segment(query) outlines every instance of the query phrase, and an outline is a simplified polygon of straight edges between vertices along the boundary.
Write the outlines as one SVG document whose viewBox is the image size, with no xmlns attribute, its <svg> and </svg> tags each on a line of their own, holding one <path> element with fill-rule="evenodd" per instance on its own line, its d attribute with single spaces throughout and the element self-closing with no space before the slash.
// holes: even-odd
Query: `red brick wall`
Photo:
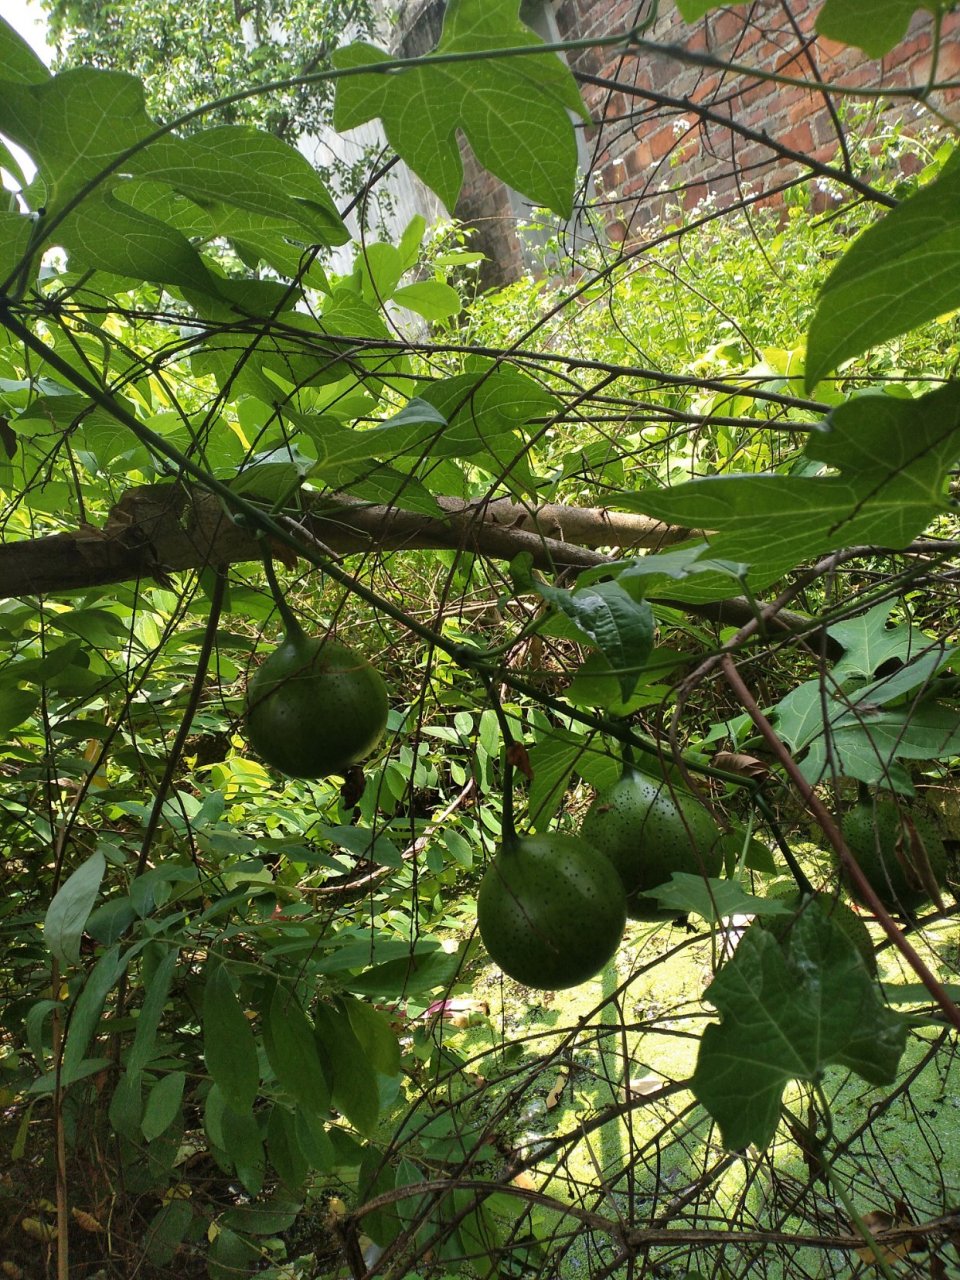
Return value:
<svg viewBox="0 0 960 1280">
<path fill-rule="evenodd" d="M 615 82 L 616 88 L 585 84 L 582 89 L 595 124 L 586 133 L 588 164 L 609 204 L 608 230 L 613 238 L 629 237 L 661 210 L 666 200 L 679 200 L 689 209 L 710 193 L 722 204 L 737 199 L 746 182 L 753 191 L 770 192 L 802 169 L 777 147 L 808 155 L 823 163 L 837 162 L 840 128 L 821 92 L 732 74 L 726 70 L 683 62 L 665 47 L 660 52 L 589 49 L 570 60 L 574 70 Z M 824 0 L 761 0 L 714 11 L 696 25 L 683 23 L 671 0 L 662 0 L 662 14 L 645 39 L 798 79 L 840 83 L 854 88 L 889 89 L 925 84 L 930 70 L 931 18 L 918 15 L 902 43 L 883 60 L 870 59 L 859 51 L 815 36 L 814 20 Z M 483 229 L 480 248 L 497 253 L 500 279 L 514 278 L 521 267 L 516 241 L 509 231 L 513 211 L 501 187 L 470 163 L 458 214 Z M 639 7 L 636 0 L 553 0 L 551 7 L 561 39 L 600 37 L 632 27 Z M 870 120 L 858 127 L 876 132 L 896 118 L 912 129 L 931 116 L 917 101 L 887 97 L 875 103 Z M 945 18 L 936 81 L 960 78 L 960 13 Z M 960 101 L 957 91 L 937 90 L 931 99 L 934 106 L 956 117 Z M 738 136 L 722 124 L 725 117 L 745 127 L 753 136 Z M 672 107 L 656 100 L 659 93 L 677 101 Z"/>
</svg>

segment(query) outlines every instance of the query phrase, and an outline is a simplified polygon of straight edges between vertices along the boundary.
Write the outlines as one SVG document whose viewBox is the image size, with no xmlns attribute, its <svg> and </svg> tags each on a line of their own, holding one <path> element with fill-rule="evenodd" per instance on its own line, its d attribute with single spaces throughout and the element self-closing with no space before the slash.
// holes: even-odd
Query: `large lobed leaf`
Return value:
<svg viewBox="0 0 960 1280">
<path fill-rule="evenodd" d="M 452 211 L 462 186 L 463 174 L 457 131 L 462 129 L 480 163 L 512 187 L 563 216 L 570 216 L 577 164 L 577 149 L 570 113 L 587 116 L 573 78 L 563 62 L 550 53 L 428 65 L 395 71 L 348 76 L 337 83 L 333 125 L 339 130 L 353 129 L 379 116 L 389 141 L 402 158 Z M 541 39 L 518 19 L 519 0 L 450 0 L 436 54 L 453 54 L 537 46 Z M 344 69 L 389 62 L 388 54 L 362 41 L 334 54 L 335 66 Z"/>
<path fill-rule="evenodd" d="M 772 475 L 715 477 L 692 481 L 667 490 L 646 490 L 619 498 L 617 504 L 677 525 L 700 526 L 712 531 L 708 553 L 716 560 L 741 561 L 751 565 L 751 582 L 756 590 L 796 565 L 833 549 L 862 543 L 904 547 L 947 507 L 944 483 L 960 449 L 960 384 L 949 384 L 913 401 L 877 394 L 865 395 L 841 404 L 809 438 L 805 457 L 830 468 L 835 473 L 821 476 Z"/>
<path fill-rule="evenodd" d="M 857 950 L 832 921 L 817 911 L 802 912 L 789 934 L 789 943 L 783 946 L 768 930 L 755 925 L 745 934 L 734 955 L 707 989 L 706 997 L 721 1014 L 721 1022 L 705 1028 L 692 1081 L 693 1092 L 719 1124 L 724 1145 L 733 1150 L 769 1144 L 777 1128 L 783 1091 L 789 1080 L 817 1081 L 831 1063 L 846 1067 L 874 1085 L 893 1081 L 907 1037 L 907 1020 L 887 1009 Z"/>
</svg>

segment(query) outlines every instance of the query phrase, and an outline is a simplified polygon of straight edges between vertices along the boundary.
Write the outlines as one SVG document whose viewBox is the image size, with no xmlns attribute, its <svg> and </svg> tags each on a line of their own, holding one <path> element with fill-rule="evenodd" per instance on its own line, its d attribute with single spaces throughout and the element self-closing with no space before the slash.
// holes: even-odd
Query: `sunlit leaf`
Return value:
<svg viewBox="0 0 960 1280">
<path fill-rule="evenodd" d="M 515 189 L 564 216 L 570 216 L 577 163 L 577 147 L 569 113 L 586 114 L 574 81 L 565 64 L 549 53 L 414 67 L 389 74 L 357 75 L 338 80 L 334 112 L 334 128 L 348 131 L 380 116 L 388 141 L 426 184 L 453 210 L 462 184 L 463 170 L 457 132 L 462 129 L 480 163 Z M 524 46 L 533 49 L 542 41 L 518 19 L 518 0 L 450 0 L 436 52 L 450 54 Z M 386 62 L 388 54 L 360 42 L 334 54 L 337 68 L 350 68 Z"/>
</svg>

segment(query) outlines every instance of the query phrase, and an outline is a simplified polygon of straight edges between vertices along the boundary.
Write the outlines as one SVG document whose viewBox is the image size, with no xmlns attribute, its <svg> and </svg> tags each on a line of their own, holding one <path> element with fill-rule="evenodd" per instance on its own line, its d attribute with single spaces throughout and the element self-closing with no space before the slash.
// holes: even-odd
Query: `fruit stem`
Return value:
<svg viewBox="0 0 960 1280">
<path fill-rule="evenodd" d="M 287 638 L 293 640 L 304 638 L 306 633 L 287 603 L 280 586 L 273 567 L 273 560 L 269 550 L 265 546 L 263 554 L 263 563 L 268 585 L 282 623 Z"/>
<path fill-rule="evenodd" d="M 800 866 L 777 821 L 770 804 L 762 792 L 758 791 L 753 798 L 756 807 L 762 815 L 801 893 L 810 896 L 814 896 L 813 886 Z"/>
<path fill-rule="evenodd" d="M 501 831 L 501 842 L 505 850 L 519 843 L 515 823 L 514 794 L 514 765 L 513 760 L 516 743 L 507 717 L 497 694 L 489 677 L 483 676 L 483 681 L 486 686 L 491 705 L 499 724 L 504 744 L 503 787 L 503 797 Z"/>
</svg>

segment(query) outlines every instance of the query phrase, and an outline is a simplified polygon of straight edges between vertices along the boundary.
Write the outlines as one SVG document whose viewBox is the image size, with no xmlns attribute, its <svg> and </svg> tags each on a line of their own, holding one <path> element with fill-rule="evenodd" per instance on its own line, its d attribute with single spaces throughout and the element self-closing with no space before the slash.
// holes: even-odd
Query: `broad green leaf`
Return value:
<svg viewBox="0 0 960 1280">
<path fill-rule="evenodd" d="M 146 987 L 143 1000 L 137 1021 L 133 1044 L 125 1056 L 126 1070 L 132 1074 L 141 1072 L 152 1060 L 158 1027 L 167 999 L 172 979 L 179 957 L 178 947 L 172 947 L 154 970 Z"/>
<path fill-rule="evenodd" d="M 629 698 L 647 662 L 653 647 L 655 622 L 651 606 L 644 600 L 636 601 L 618 582 L 609 581 L 568 591 L 540 583 L 536 587 L 538 593 L 572 620 L 580 631 L 594 643 L 610 664 L 618 680 L 621 696 L 625 700 Z"/>
<path fill-rule="evenodd" d="M 674 872 L 668 882 L 650 891 L 646 896 L 656 898 L 664 908 L 677 909 L 677 913 L 692 912 L 701 916 L 709 922 L 717 922 L 723 918 L 739 914 L 758 915 L 779 915 L 792 913 L 790 907 L 775 899 L 758 897 L 744 892 L 735 881 L 697 876 L 686 873 Z"/>
<path fill-rule="evenodd" d="M 676 0 L 677 7 L 683 18 L 688 22 L 695 22 L 713 9 L 721 7 L 733 7 L 733 5 L 746 3 L 746 0 L 725 0 Z"/>
<path fill-rule="evenodd" d="M 43 203 L 49 215 L 60 208 L 65 199 L 119 158 L 122 153 L 154 132 L 156 127 L 145 112 L 143 84 L 134 77 L 121 73 L 82 68 L 67 71 L 33 84 L 4 85 L 0 98 L 0 130 L 27 152 L 38 167 L 40 179 L 45 189 Z"/>
<path fill-rule="evenodd" d="M 905 793 L 914 790 L 908 774 L 896 761 L 950 758 L 960 754 L 960 711 L 955 704 L 927 701 L 897 709 L 872 709 L 869 705 L 849 712 L 832 720 L 830 740 L 833 761 L 828 760 L 826 739 L 821 735 L 813 741 L 802 764 L 804 776 L 817 783 L 828 775 L 835 764 L 841 773 L 868 784 L 888 786 Z"/>
<path fill-rule="evenodd" d="M 255 1235 L 272 1236 L 288 1231 L 295 1221 L 302 1205 L 298 1200 L 293 1200 L 281 1193 L 276 1193 L 255 1203 L 242 1204 L 228 1210 L 223 1216 L 222 1220 L 225 1225 L 233 1229 Z"/>
<path fill-rule="evenodd" d="M 950 158 L 937 178 L 860 235 L 825 282 L 809 332 L 805 378 L 808 390 L 845 360 L 960 306 L 960 151 Z"/>
<path fill-rule="evenodd" d="M 283 1106 L 275 1104 L 270 1114 L 267 1131 L 267 1148 L 269 1160 L 284 1185 L 291 1190 L 301 1189 L 309 1171 L 309 1162 L 302 1151 L 297 1138 L 295 1116 Z"/>
<path fill-rule="evenodd" d="M 739 1151 L 751 1144 L 765 1148 L 776 1132 L 783 1090 L 790 1080 L 815 1081 L 830 1063 L 847 1067 L 872 1084 L 892 1083 L 907 1039 L 908 1021 L 886 1008 L 854 945 L 820 912 L 803 912 L 792 929 L 785 949 L 769 931 L 755 925 L 744 935 L 732 959 L 722 969 L 704 995 L 721 1014 L 721 1021 L 705 1029 L 690 1087 L 719 1125 L 725 1147 Z"/>
<path fill-rule="evenodd" d="M 0 734 L 5 736 L 32 716 L 39 703 L 39 694 L 33 690 L 20 688 L 14 683 L 8 683 L 6 679 L 0 687 Z M 17 676 L 15 668 L 8 676 Z"/>
<path fill-rule="evenodd" d="M 261 1191 L 265 1171 L 265 1159 L 261 1134 L 257 1121 L 250 1110 L 236 1111 L 228 1105 L 223 1111 L 220 1120 L 223 1143 L 223 1149 L 233 1162 L 238 1176 L 250 1193 L 256 1196 Z"/>
<path fill-rule="evenodd" d="M 34 224 L 29 218 L 21 214 L 10 212 L 0 212 L 0 281 L 6 279 L 20 263 L 26 251 Z M 0 164 L 3 163 L 2 149 L 0 149 Z"/>
<path fill-rule="evenodd" d="M 828 629 L 829 635 L 844 648 L 842 658 L 831 668 L 834 679 L 860 675 L 870 677 L 885 663 L 892 659 L 899 659 L 906 662 L 929 649 L 931 641 L 917 628 L 904 624 L 888 627 L 887 622 L 892 611 L 890 603 L 881 603 L 863 614 L 834 624 Z"/>
<path fill-rule="evenodd" d="M 301 1103 L 305 1109 L 316 1114 L 324 1113 L 329 1109 L 330 1091 L 317 1048 L 314 1029 L 293 993 L 278 984 L 274 989 L 264 1024 L 264 1040 L 268 1059 L 281 1086 Z"/>
<path fill-rule="evenodd" d="M 249 1276 L 260 1257 L 260 1251 L 251 1243 L 229 1228 L 225 1227 L 218 1230 L 207 1253 L 206 1267 L 209 1280 L 237 1280 L 238 1277 Z"/>
<path fill-rule="evenodd" d="M 399 1042 L 385 1014 L 365 1002 L 347 997 L 341 997 L 341 1007 L 346 1013 L 354 1033 L 373 1065 L 381 1075 L 394 1076 L 400 1071 L 401 1052 Z"/>
<path fill-rule="evenodd" d="M 152 1088 L 147 1098 L 141 1123 L 141 1128 L 144 1138 L 149 1142 L 158 1137 L 166 1131 L 180 1112 L 186 1077 L 184 1071 L 172 1071 L 161 1077 Z"/>
<path fill-rule="evenodd" d="M 343 427 L 333 416 L 313 417 L 292 414 L 286 415 L 308 434 L 316 447 L 317 459 L 314 470 L 317 475 L 324 476 L 345 464 L 369 463 L 371 459 L 393 458 L 430 451 L 430 443 L 441 435 L 448 420 L 427 401 L 414 397 L 391 419 L 381 425 L 361 430 Z"/>
<path fill-rule="evenodd" d="M 94 906 L 106 866 L 104 855 L 98 850 L 82 863 L 61 886 L 47 910 L 44 922 L 44 939 L 48 948 L 57 959 L 66 964 L 77 964 L 80 957 L 80 942 L 86 921 Z"/>
<path fill-rule="evenodd" d="M 194 1210 L 190 1200 L 179 1197 L 174 1197 L 164 1203 L 151 1220 L 147 1228 L 143 1244 L 145 1256 L 153 1266 L 166 1268 L 173 1258 L 192 1222 Z"/>
<path fill-rule="evenodd" d="M 847 401 L 831 413 L 822 430 L 810 434 L 805 452 L 807 457 L 841 473 L 823 476 L 770 475 L 713 477 L 689 482 L 667 490 L 645 490 L 635 495 L 630 506 L 673 524 L 698 524 L 716 532 L 710 537 L 711 554 L 725 560 L 751 563 L 754 586 L 765 585 L 796 565 L 832 549 L 862 543 L 898 547 L 908 544 L 936 515 L 946 510 L 945 480 L 960 450 L 960 384 L 951 383 L 914 400 L 870 394 Z"/>
<path fill-rule="evenodd" d="M 540 832 L 546 830 L 552 821 L 564 797 L 571 775 L 584 753 L 584 743 L 571 741 L 569 737 L 552 736 L 538 742 L 529 749 L 528 756 L 533 778 L 529 788 L 527 811 L 527 822 L 532 830 Z"/>
<path fill-rule="evenodd" d="M 741 563 L 720 561 L 711 557 L 709 543 L 699 542 L 656 554 L 650 554 L 627 561 L 616 577 L 634 594 L 640 593 L 649 597 L 690 602 L 703 602 L 729 598 L 742 592 L 747 566 Z M 619 494 L 611 505 L 630 510 L 630 495 Z"/>
<path fill-rule="evenodd" d="M 100 957 L 89 974 L 71 1010 L 60 1073 L 61 1084 L 65 1086 L 84 1075 L 85 1055 L 92 1039 L 97 1032 L 106 998 L 124 972 L 130 955 L 120 956 L 118 947 L 112 947 Z"/>
<path fill-rule="evenodd" d="M 569 113 L 587 116 L 569 68 L 552 54 L 531 54 L 497 59 L 496 50 L 520 46 L 534 48 L 543 42 L 518 19 L 519 0 L 450 0 L 436 53 L 464 53 L 486 50 L 492 55 L 482 60 L 413 67 L 387 75 L 374 73 L 349 76 L 337 82 L 333 126 L 339 131 L 353 129 L 379 116 L 391 146 L 452 211 L 464 179 L 457 132 L 462 129 L 480 163 L 516 190 L 567 218 L 571 213 L 577 163 L 576 141 Z M 337 68 L 370 67 L 388 60 L 386 53 L 360 42 L 333 54 Z"/>
<path fill-rule="evenodd" d="M 235 1112 L 244 1113 L 251 1108 L 256 1097 L 259 1081 L 257 1050 L 253 1032 L 234 991 L 225 967 L 218 963 L 208 968 L 204 993 L 203 1016 L 204 1055 L 208 1069 L 228 1104 Z"/>
<path fill-rule="evenodd" d="M 452 286 L 440 281 L 428 280 L 400 287 L 392 294 L 392 301 L 418 314 L 428 321 L 437 321 L 457 314 L 461 311 L 463 304 L 459 294 Z"/>
<path fill-rule="evenodd" d="M 67 249 L 72 269 L 91 268 L 138 280 L 146 280 L 178 287 L 216 291 L 216 281 L 208 272 L 196 250 L 180 232 L 118 200 L 113 192 L 101 189 L 88 194 L 79 206 L 69 214 L 54 234 L 53 240 Z"/>
<path fill-rule="evenodd" d="M 316 1017 L 317 1035 L 332 1064 L 332 1094 L 334 1104 L 362 1134 L 369 1135 L 375 1129 L 379 1116 L 380 1103 L 376 1069 L 357 1037 L 346 1014 L 326 1004 L 317 1006 Z"/>
<path fill-rule="evenodd" d="M 183 138 L 168 135 L 150 144 L 129 161 L 129 173 L 166 185 L 195 202 L 208 212 L 212 203 L 249 211 L 298 231 L 307 243 L 341 244 L 350 238 L 330 195 L 315 170 L 297 150 L 270 134 L 244 126 L 220 126 Z M 217 213 L 209 213 L 216 223 Z"/>
<path fill-rule="evenodd" d="M 11 84 L 29 84 L 40 83 L 49 78 L 50 73 L 38 55 L 1 15 L 0 17 L 0 82 L 7 82 Z M 5 87 L 0 90 L 0 95 L 5 91 Z"/>
<path fill-rule="evenodd" d="M 950 6 L 934 0 L 826 0 L 817 18 L 817 29 L 820 35 L 863 49 L 870 57 L 880 58 L 887 53 L 905 36 L 914 13 L 922 9 L 929 11 L 944 11 Z"/>
</svg>

